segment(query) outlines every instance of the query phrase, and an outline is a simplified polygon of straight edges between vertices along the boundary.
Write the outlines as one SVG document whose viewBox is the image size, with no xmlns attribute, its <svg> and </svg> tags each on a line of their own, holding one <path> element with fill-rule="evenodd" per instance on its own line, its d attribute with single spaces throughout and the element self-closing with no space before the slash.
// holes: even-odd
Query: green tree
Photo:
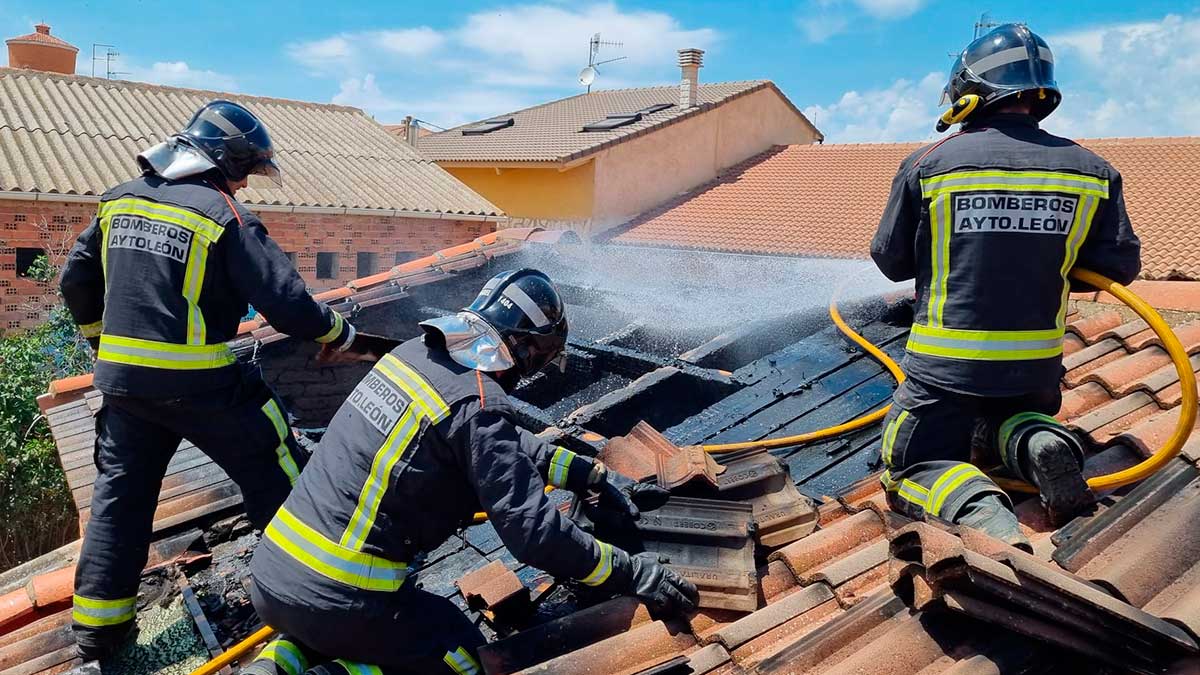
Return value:
<svg viewBox="0 0 1200 675">
<path fill-rule="evenodd" d="M 0 450 L 0 569 L 6 569 L 70 541 L 77 536 L 77 516 L 48 426 L 36 403 L 37 396 L 44 393 L 52 380 L 90 371 L 92 362 L 90 350 L 64 307 L 59 306 L 52 310 L 46 322 L 32 330 L 5 335 L 0 340 Z M 56 284 L 58 271 L 44 255 L 31 268 L 29 275 L 48 289 Z"/>
</svg>

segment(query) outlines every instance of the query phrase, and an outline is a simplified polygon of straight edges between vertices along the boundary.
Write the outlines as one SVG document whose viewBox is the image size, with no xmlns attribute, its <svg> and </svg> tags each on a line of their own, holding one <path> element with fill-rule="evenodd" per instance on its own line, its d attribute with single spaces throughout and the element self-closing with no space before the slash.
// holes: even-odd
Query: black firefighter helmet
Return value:
<svg viewBox="0 0 1200 675">
<path fill-rule="evenodd" d="M 1042 120 L 1054 111 L 1061 101 L 1061 93 L 1054 78 L 1054 59 L 1048 43 L 1023 24 L 1004 24 L 970 43 L 957 58 L 951 69 L 949 80 L 944 89 L 942 104 L 955 103 L 954 107 L 947 111 L 938 126 L 940 131 L 951 124 L 961 122 L 973 112 L 984 110 L 1002 100 L 1028 92 L 1033 114 L 1038 120 Z"/>
<path fill-rule="evenodd" d="M 186 127 L 176 136 L 205 155 L 229 182 L 238 182 L 252 175 L 263 175 L 280 185 L 280 170 L 273 158 L 274 153 L 272 142 L 265 126 L 251 111 L 236 103 L 224 100 L 216 100 L 205 105 L 196 111 Z"/>
<path fill-rule="evenodd" d="M 562 367 L 568 329 L 563 300 L 548 276 L 537 270 L 525 268 L 500 273 L 488 281 L 472 303 L 455 315 L 421 322 L 428 339 L 444 347 L 455 361 L 467 367 L 486 372 L 496 372 L 514 369 L 523 377 L 531 376 L 549 364 L 556 362 Z"/>
</svg>

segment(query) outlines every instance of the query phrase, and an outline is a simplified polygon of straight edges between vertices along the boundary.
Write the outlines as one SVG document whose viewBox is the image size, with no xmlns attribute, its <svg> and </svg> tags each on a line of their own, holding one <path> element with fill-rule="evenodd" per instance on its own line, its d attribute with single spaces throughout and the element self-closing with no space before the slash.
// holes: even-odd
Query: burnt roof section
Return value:
<svg viewBox="0 0 1200 675">
<path fill-rule="evenodd" d="M 757 526 L 752 576 L 732 545 L 706 554 L 705 542 L 675 527 L 668 543 L 699 560 L 736 557 L 720 567 L 751 575 L 754 612 L 746 594 L 726 593 L 723 606 L 703 608 L 685 621 L 654 621 L 629 598 L 594 605 L 513 559 L 489 525 L 474 526 L 430 553 L 418 574 L 424 588 L 457 603 L 492 639 L 482 656 L 489 672 L 718 673 L 937 672 L 1100 672 L 1116 663 L 1140 669 L 1157 654 L 1195 665 L 1200 581 L 1198 440 L 1153 478 L 1103 497 L 1098 512 L 1054 532 L 1034 499 L 1018 503 L 1018 513 L 1037 550 L 1036 564 L 961 531 L 929 534 L 963 549 L 961 575 L 947 580 L 939 597 L 919 604 L 913 588 L 942 583 L 908 567 L 916 558 L 890 543 L 909 521 L 886 510 L 879 482 L 879 428 L 869 428 L 807 447 L 718 458 L 725 467 L 715 486 L 689 482 L 681 497 L 744 502 Z M 415 321 L 463 305 L 499 266 L 539 266 L 559 280 L 572 316 L 571 367 L 566 374 L 544 374 L 524 383 L 514 396 L 523 421 L 545 437 L 582 452 L 646 446 L 652 458 L 677 446 L 797 433 L 840 423 L 886 404 L 895 383 L 881 366 L 848 345 L 828 323 L 817 285 L 777 306 L 757 295 L 748 311 L 763 315 L 752 322 L 734 306 L 686 321 L 653 302 L 660 289 L 602 282 L 609 272 L 571 273 L 581 259 L 604 260 L 636 278 L 642 265 L 671 269 L 675 292 L 701 289 L 698 307 L 727 307 L 720 286 L 735 296 L 748 293 L 716 268 L 732 262 L 746 284 L 803 279 L 803 270 L 823 263 L 623 249 L 623 253 L 560 243 L 551 247 L 525 243 L 472 267 L 466 257 L 445 256 L 456 273 L 429 273 L 436 283 L 390 286 L 390 274 L 336 294 L 334 307 L 354 312 L 355 325 L 413 335 Z M 1134 340 L 1138 327 L 1085 306 L 1068 317 L 1071 367 L 1063 381 L 1068 400 L 1079 389 L 1091 413 L 1139 394 L 1106 424 L 1092 429 L 1089 472 L 1127 465 L 1156 443 L 1179 404 L 1137 388 L 1126 394 L 1103 368 L 1152 358 L 1153 340 Z M 17 609 L 0 617 L 0 675 L 10 675 L 11 663 L 38 663 L 15 672 L 57 672 L 67 666 L 61 608 L 69 595 L 37 566 L 0 578 L 0 607 Z M 245 559 L 247 543 L 215 544 L 212 563 L 178 543 L 200 532 L 213 541 L 231 538 L 209 516 L 158 533 L 158 560 L 177 560 L 218 574 L 208 587 L 203 572 L 188 573 L 218 641 L 226 645 L 253 630 L 240 596 L 215 600 L 210 587 L 238 588 L 239 567 L 216 561 Z M 359 378 L 359 370 L 302 381 L 314 350 L 257 327 L 246 339 L 293 412 L 317 423 Z M 490 623 L 468 607 L 454 582 L 498 559 L 527 587 L 538 610 L 521 624 Z M 866 299 L 842 308 L 853 325 L 895 358 L 902 354 L 911 316 L 904 302 Z M 803 504 L 787 494 L 787 483 L 812 502 L 809 513 L 796 513 L 780 539 L 764 540 L 758 496 L 779 493 L 787 505 Z M 1137 655 L 1053 608 L 1069 599 L 1076 614 L 1135 622 L 1102 625 L 1160 648 Z M 1049 587 L 1003 586 L 1007 605 L 996 600 L 994 579 L 1037 573 Z M 656 474 L 656 459 L 630 464 Z M 635 425 L 641 419 L 663 432 L 658 437 Z M 472 245 L 476 256 L 499 241 Z"/>
</svg>

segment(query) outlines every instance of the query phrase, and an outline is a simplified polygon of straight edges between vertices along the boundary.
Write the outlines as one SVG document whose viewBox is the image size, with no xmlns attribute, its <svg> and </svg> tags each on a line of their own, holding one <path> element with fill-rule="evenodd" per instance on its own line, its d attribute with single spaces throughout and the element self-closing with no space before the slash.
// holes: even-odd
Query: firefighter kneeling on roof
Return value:
<svg viewBox="0 0 1200 675">
<path fill-rule="evenodd" d="M 282 632 L 244 672 L 298 675 L 307 670 L 331 673 L 481 673 L 475 653 L 486 639 L 450 600 L 420 589 L 410 563 L 442 543 L 482 508 L 516 559 L 552 574 L 618 593 L 635 593 L 655 614 L 690 611 L 698 600 L 697 589 L 652 554 L 629 554 L 586 533 L 559 512 L 545 494 L 545 485 L 597 495 L 596 514 L 637 518 L 632 481 L 605 470 L 603 464 L 546 443 L 513 422 L 514 410 L 506 395 L 519 380 L 564 359 L 567 328 L 563 302 L 548 277 L 527 268 L 491 278 L 471 306 L 454 315 L 421 323 L 426 335 L 407 341 L 382 357 L 336 413 L 320 445 L 284 505 L 267 528 L 251 563 L 253 604 L 264 622 Z"/>
<path fill-rule="evenodd" d="M 963 130 L 903 161 L 870 251 L 880 270 L 893 281 L 916 279 L 915 314 L 903 368 L 908 377 L 896 391 L 883 431 L 884 484 L 891 508 L 918 519 L 929 516 L 975 527 L 1012 544 L 1029 550 L 1005 493 L 971 462 L 972 450 L 1037 488 L 1053 522 L 1062 524 L 1095 501 L 1082 475 L 1082 442 L 1053 418 L 1061 404 L 1062 349 L 1071 269 L 1077 264 L 1127 284 L 1140 270 L 1140 247 L 1124 207 L 1121 175 L 1104 160 L 1071 141 L 1040 130 L 1038 125 L 1057 105 L 1061 97 L 1053 78 L 1053 57 L 1047 43 L 1024 26 L 1009 23 L 970 43 L 956 61 L 945 91 L 954 104 L 938 122 L 939 132 L 958 122 Z"/>
</svg>

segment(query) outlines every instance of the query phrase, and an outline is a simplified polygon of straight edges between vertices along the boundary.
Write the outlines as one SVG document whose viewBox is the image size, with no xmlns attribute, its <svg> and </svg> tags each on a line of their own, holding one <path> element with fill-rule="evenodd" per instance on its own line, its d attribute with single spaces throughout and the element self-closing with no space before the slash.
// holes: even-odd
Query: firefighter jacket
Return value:
<svg viewBox="0 0 1200 675">
<path fill-rule="evenodd" d="M 370 602 L 371 592 L 400 590 L 417 555 L 437 547 L 482 509 L 509 550 L 518 560 L 558 576 L 598 586 L 611 576 L 613 548 L 579 529 L 554 506 L 543 490 L 548 485 L 580 491 L 586 484 L 592 461 L 546 443 L 513 422 L 514 409 L 500 386 L 489 376 L 455 363 L 444 350 L 427 347 L 418 337 L 387 353 L 346 398 L 290 495 L 266 530 L 252 562 L 253 579 L 276 596 L 309 606 L 328 606 L 321 603 Z"/>
<path fill-rule="evenodd" d="M 996 114 L 931 147 L 918 150 L 902 162 L 870 251 L 880 270 L 893 282 L 916 278 L 915 316 L 902 369 L 917 380 L 960 393 L 983 396 L 1010 396 L 1057 387 L 1061 372 L 1064 325 L 1070 283 L 1067 274 L 1077 265 L 1128 284 L 1140 271 L 1140 245 L 1126 213 L 1121 175 L 1103 159 L 1075 143 L 1042 131 L 1030 115 Z"/>
<path fill-rule="evenodd" d="M 341 316 L 311 298 L 300 275 L 268 234 L 260 220 L 224 191 L 201 177 L 171 181 L 150 173 L 109 190 L 101 198 L 97 216 L 78 238 L 63 268 L 61 283 L 63 298 L 85 337 L 98 342 L 94 384 L 107 394 L 143 397 L 184 397 L 234 384 L 241 373 L 234 355 L 225 342 L 233 338 L 249 303 L 278 330 L 296 337 L 339 346 L 353 333 Z"/>
</svg>

